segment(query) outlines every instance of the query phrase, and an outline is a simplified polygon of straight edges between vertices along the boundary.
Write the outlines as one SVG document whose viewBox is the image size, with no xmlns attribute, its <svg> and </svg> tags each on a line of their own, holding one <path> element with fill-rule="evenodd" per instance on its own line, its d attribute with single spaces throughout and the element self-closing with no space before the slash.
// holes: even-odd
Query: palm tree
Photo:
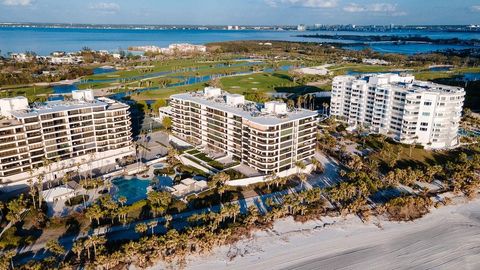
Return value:
<svg viewBox="0 0 480 270">
<path fill-rule="evenodd" d="M 65 252 L 65 248 L 59 244 L 58 240 L 52 240 L 54 239 L 47 241 L 46 246 L 45 244 L 45 249 L 50 252 L 54 254 L 59 256 L 64 254 Z"/>
<path fill-rule="evenodd" d="M 117 215 L 118 213 L 119 218 L 122 218 L 122 222 L 124 226 L 127 222 L 127 218 L 129 211 L 128 207 L 125 207 L 124 206 L 120 207 L 117 211 Z"/>
<path fill-rule="evenodd" d="M 84 244 L 83 242 L 75 241 L 71 249 L 72 252 L 76 254 L 77 258 L 77 260 L 80 260 L 81 255 L 84 250 Z"/>
<path fill-rule="evenodd" d="M 136 224 L 135 228 L 135 232 L 137 232 L 139 234 L 144 234 L 148 229 L 148 228 L 147 224 L 143 223 L 139 223 L 137 224 Z"/>
<path fill-rule="evenodd" d="M 118 199 L 118 202 L 121 204 L 122 208 L 127 201 L 127 198 L 124 196 L 120 196 Z"/>
<path fill-rule="evenodd" d="M 275 172 L 273 170 L 266 178 L 265 180 L 267 185 L 267 189 L 270 190 L 270 185 L 273 181 L 274 183 L 278 177 L 277 176 Z"/>
<path fill-rule="evenodd" d="M 107 241 L 105 237 L 104 236 L 94 235 L 95 236 L 90 236 L 89 239 L 86 240 L 86 243 L 88 240 L 88 246 L 92 246 L 94 250 L 94 257 L 98 256 L 97 255 L 97 246 L 102 245 L 104 245 Z"/>
<path fill-rule="evenodd" d="M 306 167 L 305 163 L 303 161 L 299 160 L 295 162 L 295 165 L 297 169 L 297 174 L 301 173 L 300 172 L 300 170 L 304 170 Z"/>
<path fill-rule="evenodd" d="M 17 252 L 13 249 L 6 251 L 1 255 L 0 256 L 0 265 L 1 269 L 15 269 L 13 263 L 13 259 L 17 253 L 15 253 Z"/>
<path fill-rule="evenodd" d="M 298 175 L 299 179 L 301 182 L 301 189 L 303 189 L 304 182 L 305 184 L 308 178 L 306 174 L 304 173 L 302 173 Z"/>
<path fill-rule="evenodd" d="M 329 111 L 328 113 L 329 104 L 327 102 L 323 102 L 325 103 L 322 103 L 323 110 L 323 114 L 326 115 L 328 115 Z"/>
<path fill-rule="evenodd" d="M 240 212 L 240 205 L 235 203 L 236 204 L 230 204 L 229 209 L 229 211 L 231 215 L 233 218 L 233 223 L 237 222 L 236 221 L 236 218 L 237 216 Z"/>
<path fill-rule="evenodd" d="M 169 226 L 170 228 L 170 223 L 173 219 L 174 218 L 170 215 L 168 214 L 164 216 L 165 220 L 165 225 L 164 225 L 167 230 L 168 230 Z"/>
<path fill-rule="evenodd" d="M 29 194 L 32 198 L 33 208 L 36 209 L 36 202 L 35 197 L 38 191 L 35 187 L 32 177 L 27 180 L 27 182 L 29 186 Z"/>
<path fill-rule="evenodd" d="M 412 142 L 409 146 L 409 157 L 411 158 L 412 156 L 412 152 L 414 147 L 415 148 L 417 143 L 418 137 L 419 136 L 416 136 L 412 139 L 414 140 L 413 143 Z"/>
<path fill-rule="evenodd" d="M 151 230 L 151 234 L 153 235 L 154 233 L 154 229 L 158 224 L 158 222 L 154 220 L 153 220 L 149 222 L 148 221 L 148 226 Z"/>
<path fill-rule="evenodd" d="M 97 221 L 97 225 L 99 225 L 99 221 L 103 216 L 103 212 L 99 205 L 98 204 L 94 204 L 88 208 L 85 214 L 90 220 L 91 223 L 93 218 L 94 219 Z"/>
<path fill-rule="evenodd" d="M 38 181 L 37 181 L 38 199 L 38 207 L 40 210 L 42 206 L 43 196 L 42 192 L 43 190 L 43 180 L 45 176 L 45 175 L 42 171 L 37 177 Z"/>
<path fill-rule="evenodd" d="M 297 101 L 297 108 L 300 108 L 298 109 L 302 108 L 303 98 L 303 96 L 298 96 Z"/>
<path fill-rule="evenodd" d="M 287 102 L 287 106 L 289 109 L 293 109 L 295 107 L 295 103 L 294 100 L 290 99 L 288 99 Z"/>
</svg>

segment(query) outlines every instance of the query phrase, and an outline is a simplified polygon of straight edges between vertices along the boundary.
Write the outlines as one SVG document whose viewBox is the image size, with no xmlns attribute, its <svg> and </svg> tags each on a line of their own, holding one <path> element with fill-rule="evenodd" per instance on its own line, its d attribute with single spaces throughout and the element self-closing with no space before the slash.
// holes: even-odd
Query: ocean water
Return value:
<svg viewBox="0 0 480 270">
<path fill-rule="evenodd" d="M 480 33 L 433 32 L 423 31 L 362 32 L 340 31 L 318 31 L 314 32 L 280 31 L 264 31 L 250 30 L 238 31 L 216 30 L 144 30 L 122 29 L 81 29 L 59 28 L 27 28 L 1 27 L 0 32 L 0 47 L 1 53 L 33 51 L 40 55 L 45 55 L 58 50 L 70 52 L 79 50 L 85 47 L 97 50 L 106 50 L 113 51 L 121 49 L 126 49 L 130 46 L 152 45 L 161 46 L 168 46 L 169 44 L 186 42 L 196 44 L 202 44 L 213 42 L 240 40 L 275 40 L 321 42 L 336 42 L 353 43 L 348 40 L 341 41 L 298 37 L 295 35 L 304 34 L 309 34 L 362 35 L 421 35 L 436 38 L 480 39 Z M 376 44 L 371 47 L 378 52 L 396 52 L 406 54 L 412 54 L 450 48 L 451 46 L 424 44 L 394 45 L 388 44 Z M 357 50 L 363 47 L 354 46 L 349 48 Z M 456 48 L 466 48 L 457 45 Z"/>
</svg>

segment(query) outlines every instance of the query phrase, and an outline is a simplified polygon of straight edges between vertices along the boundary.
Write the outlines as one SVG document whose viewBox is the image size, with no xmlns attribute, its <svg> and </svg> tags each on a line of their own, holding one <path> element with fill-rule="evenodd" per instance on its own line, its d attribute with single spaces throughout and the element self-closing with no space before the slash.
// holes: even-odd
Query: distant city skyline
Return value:
<svg viewBox="0 0 480 270">
<path fill-rule="evenodd" d="M 0 22 L 74 23 L 111 24 L 181 24 L 204 25 L 257 25 L 332 24 L 427 24 L 480 24 L 480 3 L 476 0 L 451 1 L 447 0 L 425 0 L 421 2 L 414 0 L 381 0 L 377 1 L 367 0 L 229 0 L 225 1 L 213 0 L 198 1 L 194 0 L 167 1 L 139 0 L 133 2 L 125 0 L 84 1 L 36 0 L 0 0 Z"/>
</svg>

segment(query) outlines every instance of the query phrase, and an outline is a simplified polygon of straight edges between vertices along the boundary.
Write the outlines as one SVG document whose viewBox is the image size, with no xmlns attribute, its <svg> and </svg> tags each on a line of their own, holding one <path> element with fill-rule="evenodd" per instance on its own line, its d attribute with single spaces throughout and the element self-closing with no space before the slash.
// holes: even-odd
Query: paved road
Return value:
<svg viewBox="0 0 480 270">
<path fill-rule="evenodd" d="M 120 225 L 106 228 L 99 228 L 74 236 L 70 235 L 59 238 L 59 242 L 68 249 L 71 248 L 72 244 L 78 239 L 87 237 L 93 235 L 106 235 L 109 240 L 131 239 L 138 239 L 139 235 L 135 231 L 135 226 L 139 223 L 147 223 L 151 221 L 157 221 L 159 225 L 154 229 L 155 233 L 160 233 L 165 232 L 165 228 L 161 226 L 166 220 L 162 217 L 146 220 L 134 222 L 124 226 Z M 338 182 L 340 178 L 338 175 L 338 163 L 334 160 L 326 156 L 321 153 L 317 152 L 315 157 L 324 164 L 325 172 L 321 175 L 310 178 L 303 188 L 322 187 L 330 186 Z M 282 196 L 303 190 L 300 184 L 298 186 L 274 193 L 251 197 L 232 202 L 240 204 L 240 212 L 245 213 L 250 205 L 254 205 L 261 211 L 265 211 L 266 207 L 265 201 L 269 198 L 278 201 Z M 186 219 L 192 215 L 204 212 L 213 211 L 218 212 L 221 206 L 217 205 L 212 207 L 194 210 L 173 215 L 173 223 L 176 228 L 180 228 L 187 225 Z M 44 256 L 43 250 L 45 243 L 42 242 L 31 245 L 20 250 L 18 254 L 26 254 L 25 258 L 22 258 L 21 262 L 26 261 L 32 258 L 40 258 Z"/>
</svg>

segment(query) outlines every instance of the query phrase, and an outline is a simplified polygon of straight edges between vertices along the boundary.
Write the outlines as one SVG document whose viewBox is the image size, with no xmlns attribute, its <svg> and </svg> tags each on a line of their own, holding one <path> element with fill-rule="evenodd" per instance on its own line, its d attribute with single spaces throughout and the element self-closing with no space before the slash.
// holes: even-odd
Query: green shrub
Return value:
<svg viewBox="0 0 480 270">
<path fill-rule="evenodd" d="M 233 169 L 229 169 L 223 172 L 229 175 L 231 180 L 246 178 L 246 176 L 240 172 Z"/>
<path fill-rule="evenodd" d="M 194 156 L 203 161 L 208 163 L 209 162 L 213 161 L 214 160 L 210 158 L 203 153 L 201 153 L 194 155 Z"/>
<path fill-rule="evenodd" d="M 156 176 L 165 174 L 170 175 L 175 173 L 174 169 L 172 168 L 174 167 L 164 167 L 166 168 L 159 169 L 155 169 L 153 173 L 155 174 L 153 175 L 157 175 Z"/>
<path fill-rule="evenodd" d="M 214 168 L 219 170 L 223 170 L 225 167 L 223 163 L 222 165 L 222 163 L 215 160 L 211 160 L 213 161 L 208 162 L 208 165 Z"/>
</svg>

